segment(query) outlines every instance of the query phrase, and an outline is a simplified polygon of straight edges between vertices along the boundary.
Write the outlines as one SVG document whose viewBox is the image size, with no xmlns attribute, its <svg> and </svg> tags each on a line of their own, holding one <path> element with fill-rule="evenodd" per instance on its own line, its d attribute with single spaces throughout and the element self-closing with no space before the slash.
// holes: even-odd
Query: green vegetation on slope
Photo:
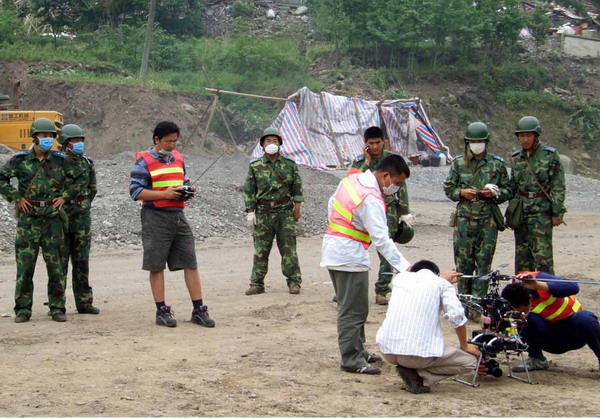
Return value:
<svg viewBox="0 0 600 418">
<path fill-rule="evenodd" d="M 310 5 L 316 41 L 305 48 L 304 40 L 286 37 L 256 37 L 249 29 L 255 6 L 249 1 L 237 1 L 232 7 L 234 19 L 233 31 L 223 38 L 203 38 L 201 23 L 186 31 L 191 18 L 201 16 L 203 5 L 197 1 L 171 0 L 160 2 L 150 61 L 149 87 L 204 94 L 205 86 L 251 93 L 285 97 L 304 85 L 318 91 L 323 84 L 311 75 L 311 67 L 325 67 L 333 72 L 354 67 L 378 98 L 400 98 L 410 96 L 403 86 L 409 79 L 454 80 L 473 83 L 480 91 L 484 101 L 462 96 L 455 115 L 458 126 L 476 118 L 495 119 L 491 115 L 504 112 L 554 114 L 565 123 L 556 137 L 563 138 L 578 136 L 587 149 L 598 149 L 600 118 L 600 104 L 577 98 L 568 102 L 544 90 L 549 86 L 568 88 L 569 78 L 560 68 L 549 69 L 536 61 L 518 62 L 518 31 L 527 24 L 541 43 L 549 23 L 543 13 L 523 15 L 516 0 L 505 1 L 500 9 L 495 1 L 452 0 L 448 2 L 403 0 L 311 0 Z M 65 73 L 41 68 L 39 76 L 109 83 L 135 84 L 141 58 L 145 32 L 146 2 L 141 0 L 130 2 L 80 2 L 73 0 L 31 0 L 18 2 L 4 1 L 0 6 L 0 56 L 7 58 L 22 58 L 44 63 L 59 61 L 74 63 L 73 70 Z M 247 138 L 252 138 L 274 119 L 281 104 L 227 96 L 221 100 L 246 123 Z M 27 31 L 33 26 L 78 34 L 73 39 L 46 37 Z M 432 101 L 432 105 L 442 110 L 444 104 Z M 567 126 L 576 134 L 567 135 Z"/>
</svg>

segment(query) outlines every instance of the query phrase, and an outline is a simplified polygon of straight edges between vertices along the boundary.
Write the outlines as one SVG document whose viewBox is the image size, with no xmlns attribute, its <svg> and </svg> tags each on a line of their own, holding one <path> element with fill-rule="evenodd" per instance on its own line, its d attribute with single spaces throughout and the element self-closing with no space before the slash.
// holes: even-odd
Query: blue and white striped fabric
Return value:
<svg viewBox="0 0 600 418">
<path fill-rule="evenodd" d="M 369 101 L 359 98 L 333 95 L 325 92 L 315 93 L 304 87 L 290 97 L 273 124 L 280 132 L 283 138 L 282 154 L 304 167 L 321 170 L 348 165 L 354 158 L 362 153 L 364 130 L 371 126 L 381 126 L 380 113 L 383 119 L 393 151 L 402 155 L 408 155 L 411 128 L 418 136 L 433 152 L 445 153 L 450 160 L 449 151 L 431 125 L 419 99 L 375 101 Z M 251 154 L 255 157 L 260 158 L 264 152 L 258 143 Z M 416 126 L 411 126 L 411 113 Z"/>
</svg>

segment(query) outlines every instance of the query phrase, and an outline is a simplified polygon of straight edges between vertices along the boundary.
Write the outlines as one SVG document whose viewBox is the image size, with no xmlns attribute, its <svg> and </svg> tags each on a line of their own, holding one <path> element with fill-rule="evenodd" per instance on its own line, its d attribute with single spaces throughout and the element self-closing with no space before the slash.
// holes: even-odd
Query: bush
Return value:
<svg viewBox="0 0 600 418">
<path fill-rule="evenodd" d="M 232 13 L 233 17 L 252 17 L 256 9 L 253 2 L 241 0 L 237 0 L 232 6 Z"/>
<path fill-rule="evenodd" d="M 13 8 L 0 6 L 0 44 L 5 42 L 11 44 L 18 40 L 25 35 L 24 27 L 22 21 L 18 18 L 16 13 Z"/>
<path fill-rule="evenodd" d="M 590 149 L 596 146 L 599 141 L 600 123 L 600 103 L 594 104 L 580 103 L 576 105 L 576 109 L 569 119 L 569 123 L 575 125 L 581 136 L 585 148 Z"/>
<path fill-rule="evenodd" d="M 519 91 L 541 90 L 545 84 L 549 82 L 550 78 L 550 74 L 547 68 L 533 64 L 525 63 L 507 63 L 494 68 L 482 76 L 483 81 L 485 86 L 495 91 L 502 91 L 506 90 Z"/>
<path fill-rule="evenodd" d="M 521 110 L 532 105 L 537 107 L 546 106 L 564 107 L 563 102 L 556 96 L 545 92 L 533 91 L 507 90 L 498 94 L 498 99 L 504 103 L 509 108 L 513 110 Z"/>
</svg>

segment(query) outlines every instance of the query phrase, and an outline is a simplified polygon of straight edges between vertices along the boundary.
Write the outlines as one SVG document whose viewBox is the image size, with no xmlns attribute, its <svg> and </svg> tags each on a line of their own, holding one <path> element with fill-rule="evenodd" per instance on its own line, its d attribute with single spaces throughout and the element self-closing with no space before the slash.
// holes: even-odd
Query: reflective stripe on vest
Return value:
<svg viewBox="0 0 600 418">
<path fill-rule="evenodd" d="M 556 322 L 582 310 L 582 306 L 575 296 L 571 296 L 563 298 L 558 298 L 554 297 L 548 292 L 541 290 L 537 290 L 540 297 L 533 300 L 531 312 L 537 314 L 549 322 Z"/>
<path fill-rule="evenodd" d="M 171 186 L 183 186 L 185 179 L 183 157 L 178 151 L 172 151 L 173 161 L 168 164 L 164 163 L 153 157 L 147 150 L 146 152 L 138 153 L 139 157 L 143 158 L 146 163 L 151 179 L 152 190 L 159 191 L 164 190 Z M 164 199 L 160 200 L 150 201 L 157 208 L 170 207 L 185 207 L 185 202 L 169 199 Z M 150 202 L 144 202 L 145 204 Z"/>
<path fill-rule="evenodd" d="M 378 189 L 362 186 L 357 178 L 357 174 L 353 174 L 348 176 L 342 180 L 334 196 L 329 222 L 325 235 L 337 236 L 351 239 L 360 242 L 366 249 L 370 248 L 371 240 L 368 232 L 358 229 L 352 224 L 353 216 L 352 211 L 362 204 L 365 198 L 370 195 L 374 196 L 384 204 L 382 197 Z"/>
</svg>

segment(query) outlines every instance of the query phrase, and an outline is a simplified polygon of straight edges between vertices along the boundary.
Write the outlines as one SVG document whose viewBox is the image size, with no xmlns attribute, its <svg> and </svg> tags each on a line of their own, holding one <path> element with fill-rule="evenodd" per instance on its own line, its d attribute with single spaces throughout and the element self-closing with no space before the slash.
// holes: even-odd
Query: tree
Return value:
<svg viewBox="0 0 600 418">
<path fill-rule="evenodd" d="M 526 20 L 520 10 L 518 0 L 505 0 L 502 4 L 495 0 L 481 0 L 476 3 L 476 11 L 475 18 L 478 23 L 477 28 L 480 33 L 483 51 L 490 60 L 497 61 L 503 57 L 514 52 L 518 39 L 519 34 Z"/>
<path fill-rule="evenodd" d="M 4 42 L 13 43 L 25 34 L 23 23 L 19 18 L 13 4 L 12 5 L 0 3 L 0 44 Z"/>
<path fill-rule="evenodd" d="M 535 40 L 538 47 L 541 47 L 546 41 L 551 23 L 549 17 L 545 13 L 543 9 L 538 7 L 531 15 L 529 19 L 528 27 L 531 33 Z"/>
<path fill-rule="evenodd" d="M 160 25 L 167 33 L 171 33 L 179 37 L 188 36 L 198 37 L 202 35 L 204 30 L 203 23 L 204 3 L 198 0 L 162 0 L 157 5 L 157 21 Z"/>
<path fill-rule="evenodd" d="M 152 36 L 154 25 L 154 20 L 157 0 L 151 0 L 150 2 L 148 16 L 147 26 L 145 39 L 143 55 L 140 70 L 140 79 L 144 85 L 146 84 L 148 69 L 148 64 L 151 50 L 152 40 Z"/>
<path fill-rule="evenodd" d="M 345 0 L 314 0 L 310 3 L 312 11 L 313 23 L 325 40 L 332 41 L 334 44 L 335 57 L 336 65 L 340 66 L 341 48 L 349 47 L 351 20 L 345 10 Z"/>
<path fill-rule="evenodd" d="M 48 26 L 51 30 L 55 48 L 58 46 L 57 41 L 63 31 L 67 31 L 71 28 L 72 22 L 76 19 L 78 12 L 76 1 L 60 0 L 30 0 L 30 7 L 31 13 L 36 17 L 44 24 Z"/>
</svg>

